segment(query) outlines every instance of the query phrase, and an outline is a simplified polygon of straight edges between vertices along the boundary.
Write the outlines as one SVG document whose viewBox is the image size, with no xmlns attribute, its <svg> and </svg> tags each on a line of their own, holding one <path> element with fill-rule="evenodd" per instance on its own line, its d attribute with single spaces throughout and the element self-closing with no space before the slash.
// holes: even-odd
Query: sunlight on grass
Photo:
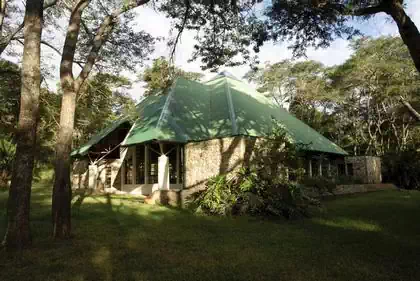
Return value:
<svg viewBox="0 0 420 281">
<path fill-rule="evenodd" d="M 346 229 L 352 230 L 356 230 L 372 232 L 379 232 L 383 230 L 381 226 L 372 222 L 367 222 L 362 220 L 358 220 L 346 218 L 339 218 L 329 219 L 317 218 L 312 220 L 314 222 L 321 225 Z"/>
<path fill-rule="evenodd" d="M 418 216 L 420 212 L 420 192 L 403 193 L 395 191 L 374 193 L 348 197 L 341 197 L 323 202 L 323 208 L 311 218 L 293 221 L 279 220 L 257 217 L 225 217 L 198 216 L 184 210 L 144 204 L 142 198 L 116 195 L 94 195 L 81 191 L 73 193 L 72 208 L 72 228 L 74 236 L 70 241 L 55 241 L 51 239 L 50 229 L 51 197 L 51 185 L 38 183 L 34 186 L 32 194 L 31 223 L 35 245 L 17 262 L 0 251 L 0 280 L 163 280 L 311 280 L 334 281 L 354 280 L 387 281 L 395 280 L 420 281 L 420 246 Z M 0 237 L 5 233 L 7 192 L 0 192 Z"/>
</svg>

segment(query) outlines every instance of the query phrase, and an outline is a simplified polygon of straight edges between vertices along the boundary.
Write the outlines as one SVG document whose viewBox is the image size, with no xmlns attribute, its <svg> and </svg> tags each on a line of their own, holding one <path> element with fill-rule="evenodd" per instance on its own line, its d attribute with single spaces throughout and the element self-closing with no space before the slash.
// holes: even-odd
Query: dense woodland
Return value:
<svg viewBox="0 0 420 281">
<path fill-rule="evenodd" d="M 52 206 L 52 237 L 67 239 L 71 237 L 71 149 L 84 141 L 122 113 L 132 110 L 134 101 L 124 91 L 132 82 L 116 74 L 123 70 L 133 71 L 151 56 L 157 37 L 134 27 L 135 16 L 134 9 L 149 5 L 173 21 L 173 37 L 169 41 L 171 56 L 169 62 L 159 59 L 139 77 L 147 83 L 147 94 L 159 94 L 178 75 L 200 80 L 200 74 L 184 72 L 172 66 L 172 59 L 184 29 L 198 32 L 191 60 L 201 60 L 203 69 L 217 70 L 221 66 L 251 65 L 251 70 L 245 78 L 258 85 L 260 91 L 270 95 L 281 105 L 351 153 L 357 155 L 372 154 L 384 157 L 387 180 L 396 181 L 401 187 L 418 188 L 417 172 L 420 167 L 416 146 L 418 142 L 417 123 L 420 117 L 417 111 L 420 63 L 420 32 L 405 12 L 403 0 L 341 1 L 275 1 L 270 5 L 262 6 L 260 1 L 165 1 L 135 0 L 121 1 L 99 0 L 27 0 L 25 5 L 13 0 L 0 0 L 0 54 L 19 57 L 20 65 L 2 60 L 0 69 L 1 113 L 0 150 L 1 180 L 3 184 L 11 180 L 7 210 L 8 225 L 3 245 L 8 248 L 23 248 L 32 244 L 29 217 L 33 171 L 43 165 L 54 164 L 54 176 Z M 276 62 L 275 58 L 264 67 L 258 68 L 258 52 L 265 43 L 287 41 L 297 57 L 304 55 L 307 47 L 326 47 L 337 38 L 352 39 L 353 56 L 342 65 L 329 68 L 317 62 L 296 60 Z M 364 19 L 379 13 L 387 13 L 398 27 L 400 38 L 364 38 L 349 22 L 354 17 Z M 43 83 L 48 75 L 51 59 L 41 56 L 41 45 L 49 48 L 60 56 L 60 83 L 57 91 L 53 92 Z M 64 39 L 62 45 L 55 39 L 59 32 Z M 63 18 L 68 24 L 61 27 Z M 23 52 L 18 51 L 23 45 Z"/>
</svg>

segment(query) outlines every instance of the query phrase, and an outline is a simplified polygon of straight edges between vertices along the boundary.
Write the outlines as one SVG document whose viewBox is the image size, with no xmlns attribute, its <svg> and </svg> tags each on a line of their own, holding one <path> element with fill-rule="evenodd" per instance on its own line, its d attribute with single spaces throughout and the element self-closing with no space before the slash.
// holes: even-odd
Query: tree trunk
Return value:
<svg viewBox="0 0 420 281">
<path fill-rule="evenodd" d="M 407 46 L 416 68 L 420 73 L 420 33 L 418 29 L 412 20 L 408 16 L 405 12 L 403 6 L 402 1 L 391 1 L 390 6 L 386 9 L 386 13 L 390 15 L 394 20 L 397 24 L 401 37 L 406 46 Z"/>
<path fill-rule="evenodd" d="M 8 249 L 23 249 L 31 244 L 31 238 L 29 217 L 30 209 L 31 184 L 33 176 L 34 156 L 36 140 L 37 120 L 38 119 L 40 87 L 41 78 L 40 71 L 40 47 L 42 27 L 43 0 L 28 0 L 26 4 L 24 36 L 24 47 L 22 69 L 22 79 L 20 111 L 16 137 L 17 146 L 12 174 L 11 186 L 9 190 L 9 197 L 7 207 L 8 224 L 3 243 Z"/>
<path fill-rule="evenodd" d="M 73 132 L 77 92 L 71 87 L 63 87 L 64 91 L 61 108 L 60 121 L 60 126 L 56 149 L 55 180 L 53 189 L 52 208 L 53 237 L 67 239 L 71 237 L 71 182 L 70 178 L 71 164 L 70 154 L 71 150 Z"/>
<path fill-rule="evenodd" d="M 4 20 L 5 16 L 6 8 L 6 0 L 0 0 L 0 33 L 1 35 Z"/>
</svg>

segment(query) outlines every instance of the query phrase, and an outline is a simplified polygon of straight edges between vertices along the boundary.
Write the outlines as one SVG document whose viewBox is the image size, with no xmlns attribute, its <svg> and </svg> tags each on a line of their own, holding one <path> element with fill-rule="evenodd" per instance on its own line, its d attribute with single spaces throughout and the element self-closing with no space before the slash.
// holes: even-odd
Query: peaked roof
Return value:
<svg viewBox="0 0 420 281">
<path fill-rule="evenodd" d="M 273 117 L 283 124 L 290 135 L 298 143 L 308 144 L 307 150 L 344 155 L 348 154 L 339 147 L 274 103 L 268 98 L 250 87 L 227 72 L 222 72 L 209 81 L 202 83 L 179 78 L 175 82 L 167 94 L 147 97 L 136 106 L 140 118 L 133 125 L 122 144 L 126 146 L 153 140 L 169 141 L 185 143 L 191 141 L 196 141 L 240 135 L 253 136 L 264 136 L 271 132 L 273 125 L 272 121 Z"/>
<path fill-rule="evenodd" d="M 71 156 L 82 155 L 86 155 L 88 151 L 92 146 L 96 144 L 102 139 L 112 132 L 125 122 L 129 122 L 128 118 L 123 117 L 114 121 L 105 128 L 91 138 L 88 142 L 76 149 L 71 152 Z"/>
</svg>

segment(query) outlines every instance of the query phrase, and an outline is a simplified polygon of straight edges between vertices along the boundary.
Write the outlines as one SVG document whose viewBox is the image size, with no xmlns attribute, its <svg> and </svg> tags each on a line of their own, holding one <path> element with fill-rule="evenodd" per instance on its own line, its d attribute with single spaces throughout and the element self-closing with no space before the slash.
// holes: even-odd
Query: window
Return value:
<svg viewBox="0 0 420 281">
<path fill-rule="evenodd" d="M 341 176 L 345 175 L 345 165 L 343 163 L 339 163 L 337 164 L 338 170 L 338 175 Z"/>
<path fill-rule="evenodd" d="M 353 176 L 354 174 L 353 168 L 353 164 L 351 163 L 347 163 L 347 175 L 349 176 Z"/>
<path fill-rule="evenodd" d="M 149 170 L 148 183 L 151 184 L 158 183 L 158 159 L 160 155 L 159 154 L 160 149 L 159 144 L 155 143 L 149 145 Z"/>
<path fill-rule="evenodd" d="M 132 154 L 130 148 L 127 152 L 126 159 L 124 162 L 125 170 L 125 180 L 124 184 L 133 184 L 133 174 L 134 170 Z"/>
<path fill-rule="evenodd" d="M 143 145 L 137 145 L 136 148 L 136 184 L 144 184 L 145 182 L 145 162 L 144 164 L 145 157 L 145 153 L 144 155 L 145 150 L 145 146 Z"/>
</svg>

